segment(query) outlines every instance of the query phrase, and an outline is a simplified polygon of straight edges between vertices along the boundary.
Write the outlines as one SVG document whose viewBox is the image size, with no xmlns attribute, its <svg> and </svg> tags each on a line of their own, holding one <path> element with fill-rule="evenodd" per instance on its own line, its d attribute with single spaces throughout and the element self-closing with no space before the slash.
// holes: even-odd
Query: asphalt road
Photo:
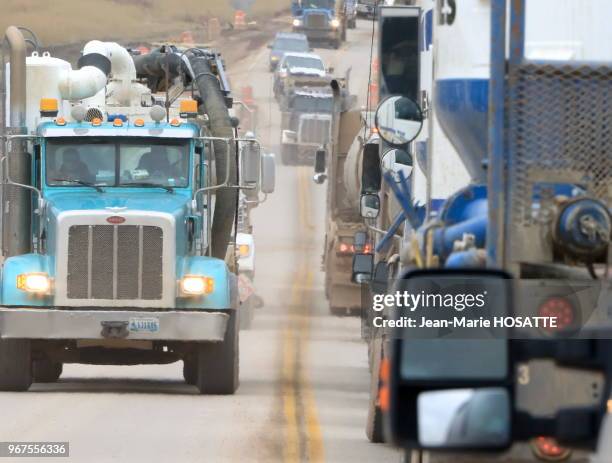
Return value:
<svg viewBox="0 0 612 463">
<path fill-rule="evenodd" d="M 35 384 L 28 393 L 0 393 L 0 441 L 70 441 L 71 462 L 298 462 L 399 462 L 400 454 L 389 447 L 370 444 L 365 437 L 369 377 L 366 345 L 360 340 L 360 327 L 358 318 L 330 316 L 324 296 L 320 257 L 322 251 L 325 186 L 313 185 L 311 168 L 278 166 L 276 192 L 253 212 L 257 250 L 255 286 L 266 303 L 256 314 L 252 330 L 241 332 L 241 386 L 235 396 L 201 396 L 183 381 L 180 364 L 129 367 L 66 365 L 58 383 L 49 385 Z M 259 108 L 259 135 L 270 150 L 277 150 L 279 112 L 271 97 L 271 75 L 268 71 L 267 49 L 262 48 L 235 66 L 230 72 L 234 87 L 252 84 Z M 357 31 L 349 31 L 349 43 L 340 50 L 317 50 L 340 75 L 351 65 L 353 88 L 364 103 L 367 86 L 371 23 L 360 22 Z"/>
</svg>

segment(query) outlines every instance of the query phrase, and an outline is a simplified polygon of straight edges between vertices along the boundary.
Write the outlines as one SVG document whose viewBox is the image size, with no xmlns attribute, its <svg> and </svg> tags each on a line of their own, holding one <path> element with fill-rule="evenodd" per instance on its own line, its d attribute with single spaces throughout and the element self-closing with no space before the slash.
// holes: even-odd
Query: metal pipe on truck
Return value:
<svg viewBox="0 0 612 463">
<path fill-rule="evenodd" d="M 30 192 L 26 189 L 11 185 L 5 185 L 5 190 L 3 196 L 3 250 L 6 257 L 30 253 L 31 248 L 31 211 Z M 9 116 L 9 125 L 6 135 L 26 134 L 26 42 L 21 31 L 17 27 L 9 26 L 4 35 L 10 51 L 10 101 L 7 109 Z M 6 166 L 9 170 L 12 180 L 19 183 L 30 185 L 30 156 L 26 149 L 26 142 L 21 140 L 14 140 L 8 146 Z"/>
</svg>

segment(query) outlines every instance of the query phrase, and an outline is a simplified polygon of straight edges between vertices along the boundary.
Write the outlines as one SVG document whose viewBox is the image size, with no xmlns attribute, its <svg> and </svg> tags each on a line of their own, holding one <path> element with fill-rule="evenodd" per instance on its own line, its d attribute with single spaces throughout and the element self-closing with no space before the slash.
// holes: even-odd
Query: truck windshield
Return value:
<svg viewBox="0 0 612 463">
<path fill-rule="evenodd" d="M 291 109 L 295 111 L 304 112 L 331 112 L 333 108 L 333 99 L 330 97 L 299 96 L 295 96 L 292 101 Z"/>
<path fill-rule="evenodd" d="M 335 4 L 335 0 L 302 0 L 301 7 L 307 9 L 314 8 L 329 9 L 333 9 Z"/>
<path fill-rule="evenodd" d="M 81 186 L 85 185 L 115 187 L 135 186 L 186 187 L 189 182 L 189 141 L 152 138 L 71 137 L 67 138 L 48 139 L 45 151 L 46 179 L 48 186 Z"/>
<path fill-rule="evenodd" d="M 292 56 L 290 55 L 286 57 L 285 65 L 290 68 L 305 68 L 321 70 L 326 70 L 321 60 L 316 58 L 311 57 L 299 56 Z"/>
</svg>

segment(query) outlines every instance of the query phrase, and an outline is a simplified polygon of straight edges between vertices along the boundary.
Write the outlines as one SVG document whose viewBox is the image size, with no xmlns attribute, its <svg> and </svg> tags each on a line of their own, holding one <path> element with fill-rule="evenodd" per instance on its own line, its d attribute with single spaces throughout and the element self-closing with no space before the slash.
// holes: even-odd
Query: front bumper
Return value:
<svg viewBox="0 0 612 463">
<path fill-rule="evenodd" d="M 318 41 L 335 40 L 339 38 L 340 34 L 340 28 L 332 29 L 318 29 L 303 27 L 294 27 L 294 32 L 299 33 L 305 34 L 309 40 L 313 41 Z"/>
<path fill-rule="evenodd" d="M 134 340 L 197 341 L 223 341 L 230 314 L 219 312 L 191 311 L 129 311 L 21 308 L 0 308 L 0 338 L 31 339 L 103 339 L 116 338 Z"/>
</svg>

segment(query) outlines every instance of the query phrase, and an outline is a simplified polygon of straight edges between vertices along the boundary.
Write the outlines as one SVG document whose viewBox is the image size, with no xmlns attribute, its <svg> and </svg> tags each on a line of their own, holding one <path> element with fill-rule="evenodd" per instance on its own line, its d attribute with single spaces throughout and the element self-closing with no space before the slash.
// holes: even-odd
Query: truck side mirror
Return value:
<svg viewBox="0 0 612 463">
<path fill-rule="evenodd" d="M 371 284 L 372 291 L 376 294 L 383 294 L 387 292 L 389 280 L 389 264 L 385 261 L 380 261 L 375 265 L 374 273 Z"/>
<path fill-rule="evenodd" d="M 354 250 L 356 253 L 364 253 L 365 248 L 368 240 L 367 237 L 367 233 L 363 231 L 360 231 L 355 233 L 353 242 Z"/>
<path fill-rule="evenodd" d="M 469 388 L 434 390 L 421 392 L 417 398 L 417 411 L 419 444 L 422 448 L 433 449 L 453 449 L 458 450 L 477 447 L 482 450 L 489 449 L 506 449 L 512 440 L 511 425 L 512 405 L 509 391 L 498 386 L 490 388 Z M 481 413 L 486 410 L 487 415 L 496 419 L 482 419 Z M 440 407 L 444 407 L 444 413 L 438 414 Z"/>
<path fill-rule="evenodd" d="M 405 179 L 408 179 L 412 173 L 413 169 L 413 163 L 412 156 L 406 151 L 399 149 L 392 149 L 385 153 L 382 160 L 382 169 L 385 171 L 389 171 L 392 173 L 396 183 L 400 183 L 401 179 L 399 173 L 402 172 Z"/>
<path fill-rule="evenodd" d="M 322 184 L 326 181 L 327 177 L 326 170 L 326 149 L 318 149 L 315 154 L 315 158 L 314 169 L 315 174 L 313 177 L 313 181 L 317 184 Z"/>
<path fill-rule="evenodd" d="M 511 445 L 513 436 L 514 370 L 509 340 L 500 332 L 491 333 L 489 328 L 455 328 L 441 329 L 428 325 L 396 324 L 403 316 L 414 317 L 403 310 L 405 306 L 398 305 L 388 308 L 395 327 L 388 334 L 391 344 L 391 370 L 389 380 L 389 410 L 385 417 L 392 441 L 407 448 L 442 451 L 504 450 Z M 454 300 L 447 313 L 439 305 L 440 311 L 424 304 L 415 309 L 419 314 L 415 320 L 439 321 L 452 317 L 462 317 L 469 321 L 478 315 L 467 310 L 463 311 L 456 302 L 479 296 L 483 302 L 476 313 L 493 317 L 512 315 L 512 278 L 504 272 L 490 270 L 432 269 L 404 272 L 393 288 L 399 294 L 425 294 L 427 298 L 449 298 Z M 485 414 L 496 419 L 482 419 Z"/>
<path fill-rule="evenodd" d="M 261 174 L 261 150 L 259 144 L 255 141 L 240 141 L 241 151 L 240 155 L 241 167 L 241 185 L 248 186 L 256 185 L 259 183 Z"/>
<path fill-rule="evenodd" d="M 353 258 L 352 271 L 351 281 L 355 283 L 363 283 L 371 280 L 372 275 L 373 271 L 374 257 L 372 254 L 354 254 Z"/>
<path fill-rule="evenodd" d="M 417 138 L 423 126 L 424 120 L 423 114 L 419 105 L 410 98 L 402 96 L 390 96 L 381 102 L 376 110 L 375 119 L 375 125 L 381 138 L 391 146 L 401 148 L 405 146 Z"/>
<path fill-rule="evenodd" d="M 380 199 L 378 195 L 370 193 L 366 193 L 361 195 L 360 206 L 360 213 L 362 218 L 371 219 L 377 218 L 380 212 Z"/>
<path fill-rule="evenodd" d="M 381 190 L 382 180 L 381 162 L 380 153 L 380 144 L 378 142 L 364 143 L 363 145 L 362 168 L 362 174 L 361 179 L 363 192 L 378 192 Z"/>
<path fill-rule="evenodd" d="M 316 175 L 317 174 L 324 173 L 326 170 L 326 150 L 322 149 L 316 150 L 315 157 L 314 171 Z"/>
<path fill-rule="evenodd" d="M 270 194 L 274 192 L 275 188 L 276 165 L 275 160 L 275 154 L 269 153 L 264 153 L 261 157 L 261 191 L 266 194 Z"/>
</svg>

